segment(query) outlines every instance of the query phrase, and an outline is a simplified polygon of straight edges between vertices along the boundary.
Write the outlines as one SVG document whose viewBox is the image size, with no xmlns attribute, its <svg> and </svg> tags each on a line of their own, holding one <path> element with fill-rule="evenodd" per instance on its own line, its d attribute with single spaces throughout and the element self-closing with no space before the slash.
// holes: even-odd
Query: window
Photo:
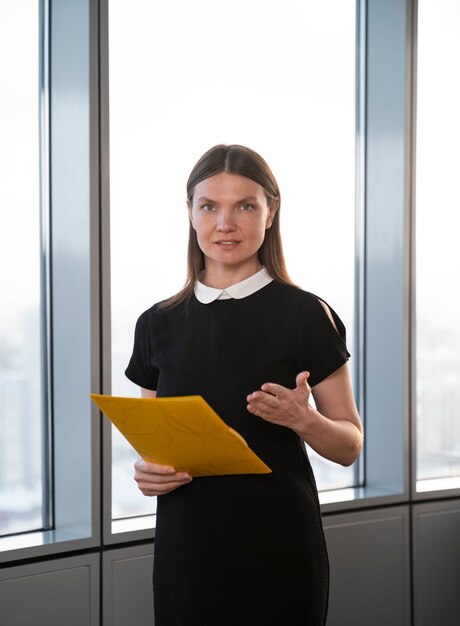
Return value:
<svg viewBox="0 0 460 626">
<path fill-rule="evenodd" d="M 460 143 L 460 84 L 452 78 L 457 72 L 457 60 L 460 54 L 460 4 L 447 0 L 419 0 L 418 14 L 416 167 L 416 408 L 417 430 L 417 491 L 460 486 L 460 423 L 458 417 L 460 402 L 460 325 L 460 303 L 456 294 L 460 269 L 460 254 L 458 243 L 460 194 L 457 174 L 459 162 L 458 147 Z"/>
<path fill-rule="evenodd" d="M 109 1 L 111 264 L 112 332 L 112 394 L 137 396 L 140 391 L 123 376 L 131 352 L 135 322 L 139 314 L 155 302 L 178 291 L 185 277 L 188 222 L 185 207 L 185 182 L 194 163 L 205 150 L 217 143 L 245 143 L 262 154 L 273 169 L 282 190 L 282 231 L 289 272 L 298 285 L 323 297 L 339 312 L 348 329 L 350 350 L 358 359 L 353 347 L 355 268 L 355 87 L 356 9 L 354 1 L 314 2 L 289 2 L 281 11 L 277 2 L 235 0 L 230 6 L 208 0 L 182 4 L 180 11 L 171 3 L 137 0 L 128 7 L 119 0 Z M 117 433 L 113 432 L 113 518 L 154 512 L 152 501 L 139 495 L 132 482 L 132 463 L 135 457 Z M 341 468 L 315 456 L 313 460 L 320 490 L 356 485 L 355 468 Z"/>
<path fill-rule="evenodd" d="M 40 214 L 40 140 L 39 107 L 39 3 L 35 0 L 18 3 L 12 0 L 0 3 L 0 80 L 3 96 L 0 100 L 0 207 L 0 248 L 1 252 L 0 279 L 2 302 L 0 309 L 0 474 L 0 535 L 17 533 L 41 528 L 45 525 L 42 495 L 46 477 L 46 464 L 44 454 L 47 450 L 44 434 L 45 373 L 44 368 L 45 340 L 43 310 L 44 281 L 40 245 L 42 230 Z"/>
<path fill-rule="evenodd" d="M 17 343 L 16 353 L 1 350 L 0 386 L 16 378 L 18 383 L 9 396 L 17 402 L 1 406 L 2 434 L 0 446 L 1 479 L 7 476 L 9 484 L 1 484 L 0 502 L 4 537 L 0 537 L 0 559 L 36 558 L 44 554 L 94 547 L 99 542 L 101 489 L 100 468 L 100 424 L 98 412 L 91 407 L 89 391 L 100 390 L 100 320 L 98 119 L 99 111 L 97 90 L 93 90 L 99 59 L 96 23 L 97 5 L 88 2 L 54 3 L 43 2 L 9 3 L 1 20 L 0 46 L 8 46 L 2 55 L 2 80 L 9 96 L 0 102 L 2 130 L 1 158 L 1 251 L 9 254 L 1 264 L 3 292 L 10 297 L 2 300 L 0 332 Z M 16 515 L 3 515 L 4 504 L 16 503 Z M 27 334 L 22 325 L 21 316 L 28 318 Z M 15 428 L 5 437 L 9 424 Z M 52 437 L 50 412 L 52 406 Z"/>
</svg>

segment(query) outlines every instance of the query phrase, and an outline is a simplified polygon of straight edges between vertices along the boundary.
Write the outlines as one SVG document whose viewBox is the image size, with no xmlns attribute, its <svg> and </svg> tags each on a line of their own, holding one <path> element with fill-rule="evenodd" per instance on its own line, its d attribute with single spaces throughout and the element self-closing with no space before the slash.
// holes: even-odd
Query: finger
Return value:
<svg viewBox="0 0 460 626">
<path fill-rule="evenodd" d="M 182 486 L 184 486 L 184 482 L 172 482 L 168 483 L 154 485 L 147 483 L 139 483 L 138 487 L 142 494 L 146 496 L 157 496 L 166 494 Z"/>
<path fill-rule="evenodd" d="M 311 392 L 311 388 L 308 382 L 308 377 L 310 376 L 310 372 L 300 372 L 300 374 L 297 374 L 295 381 L 296 387 L 294 390 L 297 394 L 299 394 L 303 397 L 308 400 Z"/>
<path fill-rule="evenodd" d="M 146 496 L 151 496 L 162 495 L 174 490 L 191 482 L 193 480 L 190 476 L 186 479 L 176 480 L 167 480 L 163 482 L 152 482 L 150 474 L 150 480 L 142 480 L 142 476 L 135 479 L 139 490 Z"/>
<path fill-rule="evenodd" d="M 250 405 L 261 408 L 272 409 L 279 405 L 279 399 L 274 395 L 264 391 L 257 391 L 247 396 L 247 400 Z"/>
<path fill-rule="evenodd" d="M 248 403 L 247 409 L 250 413 L 266 420 L 273 421 L 281 418 L 277 418 L 276 413 L 273 409 L 268 409 L 270 408 L 255 406 Z"/>
<path fill-rule="evenodd" d="M 140 457 L 134 464 L 135 468 L 143 472 L 154 474 L 167 475 L 171 475 L 175 474 L 175 468 L 165 465 L 145 461 Z"/>
<path fill-rule="evenodd" d="M 247 407 L 248 412 L 264 419 L 272 421 L 281 418 L 281 414 L 285 412 L 281 405 L 279 399 L 265 392 L 255 392 L 255 394 L 251 394 L 254 398 L 248 402 Z"/>
<path fill-rule="evenodd" d="M 304 392 L 307 390 L 308 386 L 308 382 L 307 382 L 310 375 L 310 373 L 305 371 L 304 372 L 300 372 L 296 377 L 296 387 L 298 391 Z"/>
<path fill-rule="evenodd" d="M 265 383 L 261 386 L 261 390 L 275 397 L 283 397 L 285 394 L 290 392 L 290 390 L 283 386 L 275 383 Z"/>
<path fill-rule="evenodd" d="M 174 473 L 173 475 L 169 475 L 146 472 L 136 469 L 134 475 L 134 480 L 139 483 L 140 482 L 147 483 L 151 485 L 160 484 L 170 484 L 176 482 L 181 482 L 181 483 L 190 481 L 192 478 L 189 473 L 185 472 Z"/>
</svg>

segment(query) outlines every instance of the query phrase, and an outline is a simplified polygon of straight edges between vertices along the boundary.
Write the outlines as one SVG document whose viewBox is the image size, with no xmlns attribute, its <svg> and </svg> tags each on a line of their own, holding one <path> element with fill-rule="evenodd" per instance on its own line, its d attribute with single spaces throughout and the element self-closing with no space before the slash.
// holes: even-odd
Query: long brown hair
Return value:
<svg viewBox="0 0 460 626">
<path fill-rule="evenodd" d="M 192 170 L 187 183 L 187 203 L 192 206 L 194 192 L 198 183 L 220 173 L 230 173 L 246 177 L 261 185 L 265 192 L 269 208 L 278 205 L 271 227 L 266 230 L 264 241 L 258 252 L 259 260 L 273 279 L 283 283 L 293 284 L 286 269 L 280 233 L 280 191 L 276 180 L 266 161 L 256 152 L 244 146 L 219 144 L 208 150 L 198 161 Z M 195 230 L 190 223 L 189 230 L 187 279 L 182 290 L 170 298 L 161 303 L 161 308 L 170 308 L 191 297 L 194 291 L 194 286 L 205 266 L 204 256 L 199 246 Z"/>
</svg>

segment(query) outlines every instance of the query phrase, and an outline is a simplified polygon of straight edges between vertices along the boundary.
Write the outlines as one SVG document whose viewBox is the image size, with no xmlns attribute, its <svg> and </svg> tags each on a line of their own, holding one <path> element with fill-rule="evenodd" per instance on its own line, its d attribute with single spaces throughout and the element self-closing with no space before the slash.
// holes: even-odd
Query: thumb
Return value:
<svg viewBox="0 0 460 626">
<path fill-rule="evenodd" d="M 296 377 L 296 386 L 297 390 L 298 390 L 306 394 L 307 394 L 309 390 L 307 390 L 307 379 L 309 378 L 310 374 L 309 372 L 303 371 L 305 372 L 300 372 Z"/>
</svg>

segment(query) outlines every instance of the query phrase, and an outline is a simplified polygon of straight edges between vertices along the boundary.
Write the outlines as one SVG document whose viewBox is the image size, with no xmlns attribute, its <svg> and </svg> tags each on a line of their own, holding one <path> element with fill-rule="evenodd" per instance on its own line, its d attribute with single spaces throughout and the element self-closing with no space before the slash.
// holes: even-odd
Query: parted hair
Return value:
<svg viewBox="0 0 460 626">
<path fill-rule="evenodd" d="M 281 199 L 278 184 L 270 168 L 264 159 L 256 151 L 241 145 L 230 145 L 220 144 L 211 148 L 203 154 L 192 169 L 186 185 L 188 206 L 192 206 L 195 188 L 200 182 L 220 173 L 228 173 L 243 176 L 259 184 L 265 191 L 269 208 L 277 204 L 277 209 L 270 228 L 266 230 L 264 241 L 258 253 L 260 263 L 264 266 L 272 278 L 282 283 L 293 284 L 286 270 L 280 232 L 280 209 Z M 187 264 L 187 276 L 185 284 L 181 291 L 161 303 L 161 308 L 170 308 L 188 299 L 192 296 L 195 284 L 205 267 L 204 256 L 199 246 L 196 233 L 191 223 L 189 229 L 189 234 Z"/>
</svg>

